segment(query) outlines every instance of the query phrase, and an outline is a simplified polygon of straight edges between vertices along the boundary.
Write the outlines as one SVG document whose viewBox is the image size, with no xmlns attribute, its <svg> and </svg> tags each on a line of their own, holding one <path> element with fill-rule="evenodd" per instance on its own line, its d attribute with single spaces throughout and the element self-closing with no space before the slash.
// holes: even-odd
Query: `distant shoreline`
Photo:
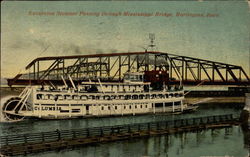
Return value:
<svg viewBox="0 0 250 157">
<path fill-rule="evenodd" d="M 24 88 L 25 87 L 12 87 L 14 88 L 6 87 L 2 87 L 1 85 L 0 90 L 0 99 L 1 99 L 7 96 L 12 96 L 19 95 Z"/>
</svg>

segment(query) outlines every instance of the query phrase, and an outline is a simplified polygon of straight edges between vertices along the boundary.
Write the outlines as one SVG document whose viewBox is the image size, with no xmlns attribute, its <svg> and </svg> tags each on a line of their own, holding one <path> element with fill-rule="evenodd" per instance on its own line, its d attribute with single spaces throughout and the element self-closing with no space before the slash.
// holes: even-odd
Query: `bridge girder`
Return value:
<svg viewBox="0 0 250 157">
<path fill-rule="evenodd" d="M 36 84 L 40 84 L 46 82 L 50 82 L 59 83 L 62 75 L 67 80 L 69 74 L 75 82 L 79 82 L 84 80 L 95 79 L 99 78 L 104 81 L 121 81 L 124 73 L 133 71 L 140 72 L 155 70 L 163 70 L 169 72 L 170 82 L 176 83 L 182 80 L 184 84 L 197 84 L 201 82 L 211 85 L 250 85 L 250 80 L 248 76 L 241 66 L 201 59 L 191 57 L 183 56 L 160 52 L 139 52 L 123 53 L 101 54 L 70 56 L 43 57 L 37 58 L 25 67 L 29 72 L 29 73 L 18 75 L 12 79 L 8 79 L 8 83 L 10 86 L 14 85 Z"/>
</svg>

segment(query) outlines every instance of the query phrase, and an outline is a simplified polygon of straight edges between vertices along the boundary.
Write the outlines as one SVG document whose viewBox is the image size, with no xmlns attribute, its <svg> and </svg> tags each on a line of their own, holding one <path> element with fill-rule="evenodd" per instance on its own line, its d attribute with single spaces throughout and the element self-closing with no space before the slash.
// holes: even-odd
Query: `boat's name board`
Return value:
<svg viewBox="0 0 250 157">
<path fill-rule="evenodd" d="M 61 109 L 61 107 L 41 107 L 35 106 L 34 109 L 35 110 L 49 111 L 60 111 Z"/>
</svg>

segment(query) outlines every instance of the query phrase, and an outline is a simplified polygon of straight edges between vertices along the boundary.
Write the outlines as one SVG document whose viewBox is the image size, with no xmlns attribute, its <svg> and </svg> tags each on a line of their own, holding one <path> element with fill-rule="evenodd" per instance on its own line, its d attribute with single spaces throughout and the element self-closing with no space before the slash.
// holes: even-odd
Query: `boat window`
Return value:
<svg viewBox="0 0 250 157">
<path fill-rule="evenodd" d="M 135 105 L 135 108 L 137 108 L 137 105 Z"/>
<path fill-rule="evenodd" d="M 60 110 L 61 113 L 68 113 L 70 111 L 68 110 Z"/>
<path fill-rule="evenodd" d="M 82 100 L 87 100 L 89 98 L 87 97 L 89 96 L 83 95 L 79 98 Z"/>
<path fill-rule="evenodd" d="M 170 96 L 167 94 L 165 94 L 166 98 L 168 98 Z"/>
<path fill-rule="evenodd" d="M 131 105 L 130 104 L 129 109 L 131 109 Z"/>
<path fill-rule="evenodd" d="M 129 75 L 127 74 L 125 74 L 124 77 L 125 80 L 129 80 Z"/>
<path fill-rule="evenodd" d="M 70 111 L 80 111 L 80 109 L 78 108 L 74 108 Z"/>
<path fill-rule="evenodd" d="M 160 98 L 164 98 L 163 94 L 159 94 L 158 97 Z"/>
<path fill-rule="evenodd" d="M 104 98 L 106 100 L 111 100 L 111 99 L 109 95 L 105 95 Z"/>
<path fill-rule="evenodd" d="M 69 104 L 57 104 L 57 106 L 69 106 Z"/>
<path fill-rule="evenodd" d="M 145 105 L 145 108 L 147 108 L 147 105 Z"/>
<path fill-rule="evenodd" d="M 103 107 L 102 105 L 101 110 L 104 110 L 104 106 Z"/>
<path fill-rule="evenodd" d="M 38 100 L 43 99 L 44 99 L 44 95 L 42 94 L 37 94 L 37 98 Z"/>
<path fill-rule="evenodd" d="M 130 80 L 136 80 L 136 77 L 134 75 L 130 75 Z"/>
<path fill-rule="evenodd" d="M 82 104 L 71 104 L 71 106 L 82 106 Z"/>
<path fill-rule="evenodd" d="M 71 99 L 71 96 L 69 95 L 64 95 L 64 99 Z"/>
<path fill-rule="evenodd" d="M 56 95 L 55 98 L 55 100 L 63 100 L 63 96 L 61 95 Z"/>
<path fill-rule="evenodd" d="M 140 81 L 143 81 L 143 75 L 140 75 L 139 78 Z"/>
<path fill-rule="evenodd" d="M 132 99 L 138 99 L 138 95 L 134 95 L 133 94 Z"/>
<path fill-rule="evenodd" d="M 115 106 L 116 111 L 117 110 L 117 106 Z"/>
<path fill-rule="evenodd" d="M 144 106 L 140 105 L 141 108 L 144 108 L 142 107 Z"/>
<path fill-rule="evenodd" d="M 108 110 L 110 110 L 110 106 L 108 106 Z"/>
<path fill-rule="evenodd" d="M 152 99 L 156 98 L 156 94 L 152 94 L 151 96 L 151 100 Z"/>
<path fill-rule="evenodd" d="M 139 99 L 143 99 L 144 95 L 140 95 L 139 98 Z"/>
<path fill-rule="evenodd" d="M 80 112 L 80 109 L 72 109 L 71 113 L 72 111 L 72 113 L 76 113 Z"/>
<path fill-rule="evenodd" d="M 124 96 L 120 95 L 119 96 L 118 95 L 119 99 L 124 99 Z"/>
<path fill-rule="evenodd" d="M 125 98 L 127 100 L 131 99 L 131 95 L 126 95 Z"/>
<path fill-rule="evenodd" d="M 49 99 L 49 95 L 47 93 L 44 97 L 45 100 L 48 100 Z"/>
<path fill-rule="evenodd" d="M 73 95 L 72 98 L 76 100 L 80 99 L 79 98 L 79 96 L 77 95 Z"/>
<path fill-rule="evenodd" d="M 126 109 L 126 106 L 124 106 L 124 109 Z"/>
<path fill-rule="evenodd" d="M 172 106 L 174 104 L 172 103 L 165 103 L 165 106 Z"/>
<path fill-rule="evenodd" d="M 55 104 L 41 104 L 41 106 L 55 106 Z"/>
<path fill-rule="evenodd" d="M 174 102 L 174 105 L 180 105 L 181 103 L 179 100 L 178 102 Z"/>
<path fill-rule="evenodd" d="M 163 103 L 155 103 L 155 107 L 163 107 Z"/>
<path fill-rule="evenodd" d="M 53 100 L 54 99 L 54 95 L 50 94 L 48 94 L 48 99 Z"/>
</svg>

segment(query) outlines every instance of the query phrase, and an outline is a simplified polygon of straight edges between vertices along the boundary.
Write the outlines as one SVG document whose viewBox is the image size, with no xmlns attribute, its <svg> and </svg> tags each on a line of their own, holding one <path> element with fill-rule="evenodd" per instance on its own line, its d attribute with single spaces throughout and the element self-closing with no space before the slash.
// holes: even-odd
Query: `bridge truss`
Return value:
<svg viewBox="0 0 250 157">
<path fill-rule="evenodd" d="M 248 76 L 241 66 L 234 65 L 218 62 L 184 56 L 181 56 L 167 53 L 151 51 L 145 52 L 116 53 L 108 54 L 94 54 L 88 55 L 66 56 L 43 57 L 37 58 L 26 66 L 27 73 L 23 74 L 19 74 L 15 77 L 11 79 L 8 79 L 8 86 L 16 85 L 39 84 L 43 83 L 62 84 L 62 76 L 67 82 L 70 76 L 77 83 L 88 80 L 97 80 L 98 78 L 103 81 L 122 81 L 123 75 L 126 72 L 142 72 L 156 70 L 168 71 L 169 75 L 169 81 L 174 84 L 182 80 L 183 84 L 189 85 L 193 85 L 201 83 L 209 85 L 250 85 L 250 80 Z"/>
</svg>

